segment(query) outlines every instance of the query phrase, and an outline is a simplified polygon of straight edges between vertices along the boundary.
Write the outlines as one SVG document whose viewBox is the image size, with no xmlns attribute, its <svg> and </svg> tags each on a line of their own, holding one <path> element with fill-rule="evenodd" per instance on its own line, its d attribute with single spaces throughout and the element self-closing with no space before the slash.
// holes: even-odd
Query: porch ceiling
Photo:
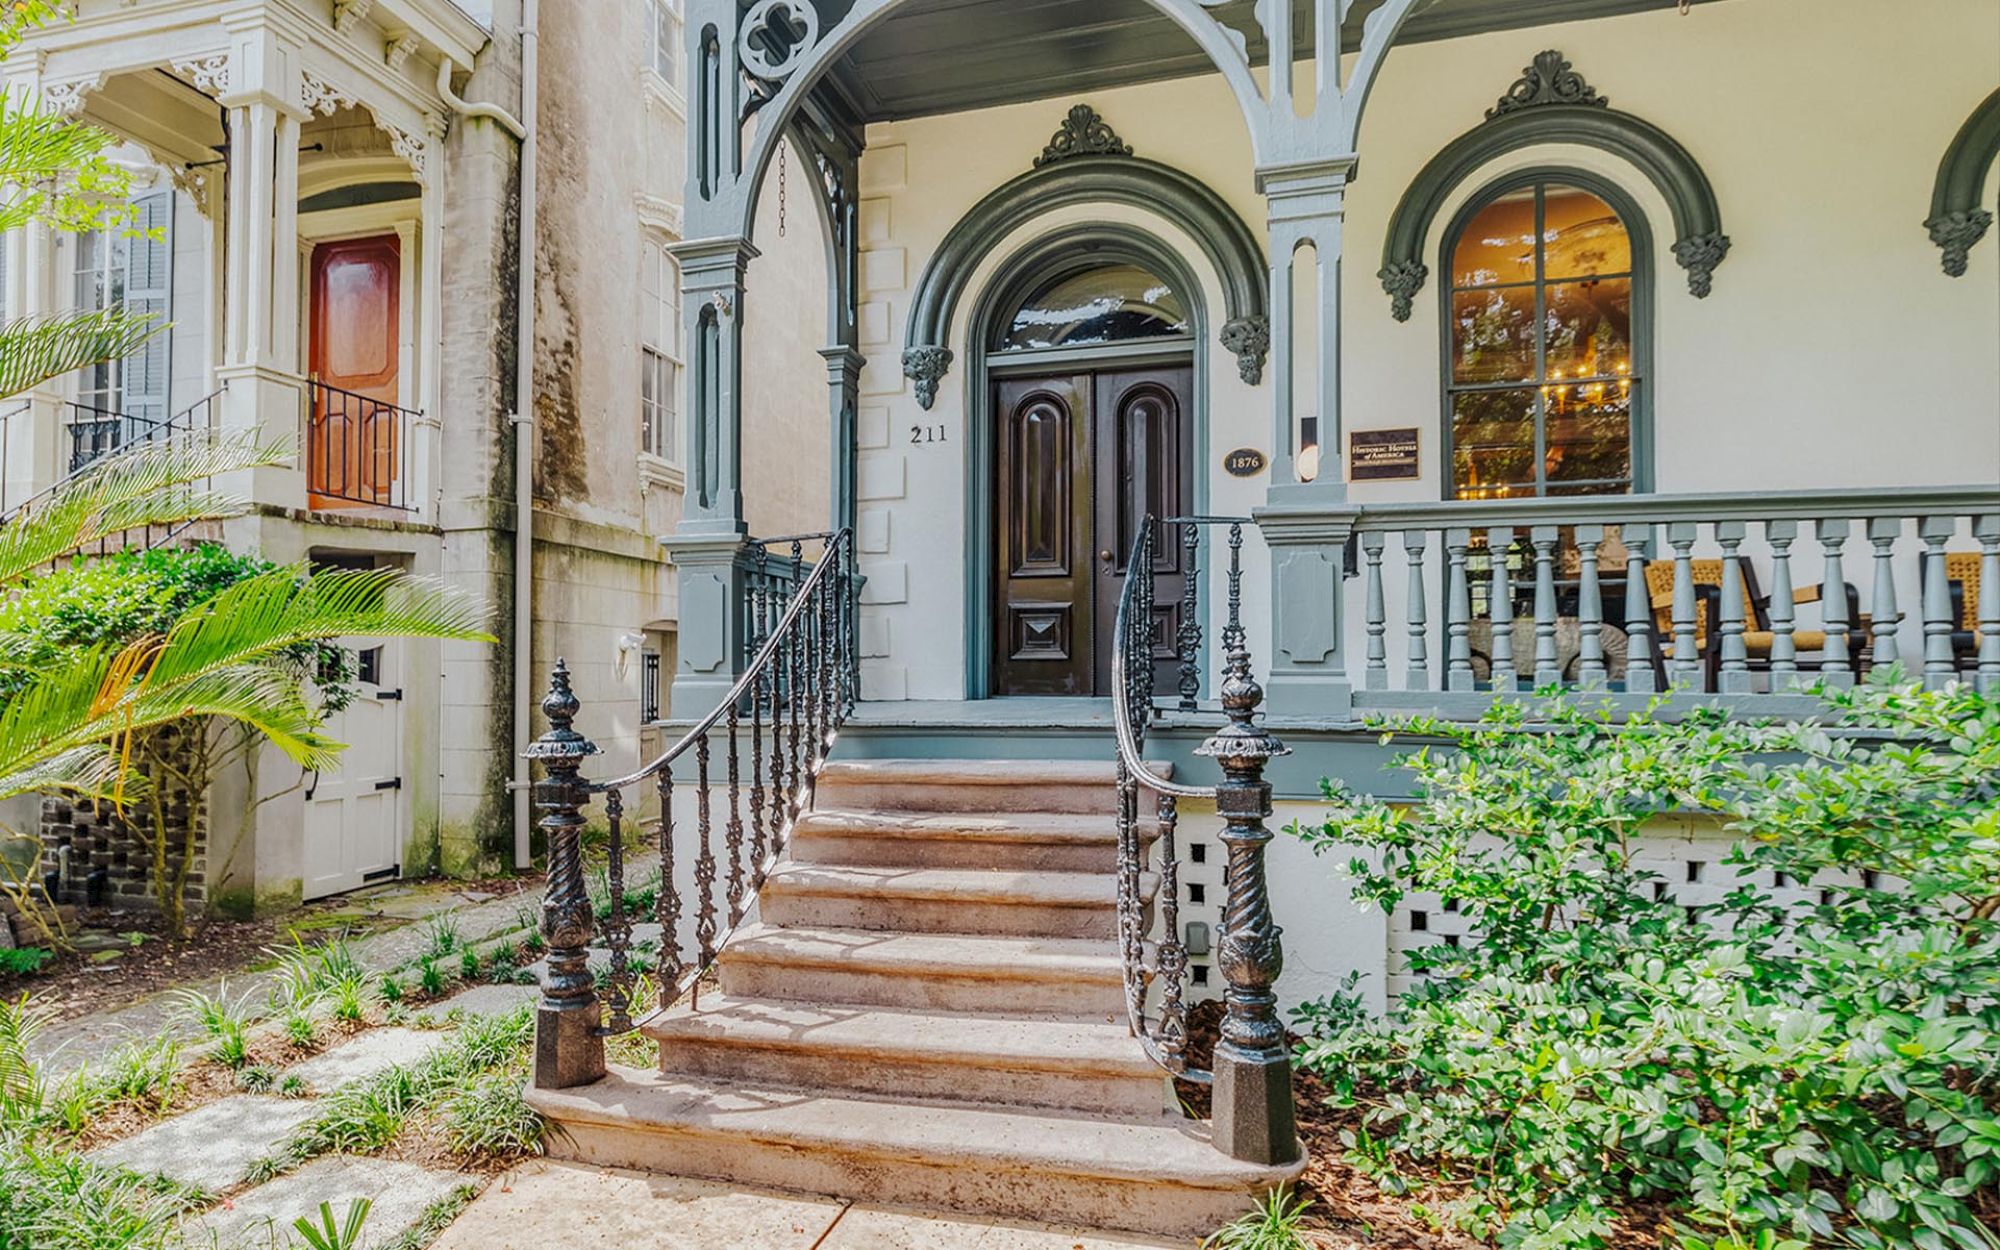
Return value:
<svg viewBox="0 0 2000 1250">
<path fill-rule="evenodd" d="M 882 121 L 1019 102 L 1207 72 L 1210 63 L 1187 35 L 1145 0 L 923 0 L 896 13 L 873 31 L 834 69 L 832 88 L 863 120 Z M 1398 42 L 1416 42 L 1671 7 L 1679 0 L 1442 0 L 1409 23 Z M 1251 12 L 1255 0 L 1230 0 L 1213 10 L 1225 23 L 1247 34 L 1253 60 L 1262 64 L 1267 52 Z M 1358 0 L 1343 33 L 1349 51 L 1358 45 L 1362 22 L 1384 0 Z M 1292 0 L 1300 31 L 1308 30 L 1313 0 Z"/>
</svg>

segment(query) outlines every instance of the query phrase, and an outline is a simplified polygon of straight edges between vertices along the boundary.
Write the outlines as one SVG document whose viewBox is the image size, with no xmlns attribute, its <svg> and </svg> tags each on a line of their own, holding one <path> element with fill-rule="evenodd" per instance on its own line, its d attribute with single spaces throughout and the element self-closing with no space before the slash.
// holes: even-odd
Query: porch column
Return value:
<svg viewBox="0 0 2000 1250">
<path fill-rule="evenodd" d="M 736 561 L 746 535 L 741 494 L 741 330 L 747 265 L 759 253 L 747 238 L 720 238 L 683 242 L 670 249 L 681 265 L 683 330 L 689 361 L 689 413 L 687 478 L 682 517 L 675 531 L 661 541 L 678 573 L 678 659 L 670 706 L 700 714 L 724 696 L 742 664 L 741 574 Z"/>
<path fill-rule="evenodd" d="M 1342 608 L 1345 546 L 1353 531 L 1354 513 L 1347 507 L 1340 406 L 1339 283 L 1345 186 L 1354 164 L 1351 156 L 1268 167 L 1258 171 L 1259 186 L 1267 198 L 1271 297 L 1271 375 L 1274 399 L 1273 453 L 1266 504 L 1253 512 L 1272 559 L 1272 639 L 1267 706 L 1270 715 L 1346 719 L 1352 712 L 1352 687 L 1346 670 Z M 1297 481 L 1299 417 L 1317 417 L 1319 470 L 1312 482 Z M 1318 330 L 1305 342 L 1293 315 L 1296 289 L 1304 277 L 1312 277 Z M 1296 375 L 1301 358 L 1315 362 L 1316 384 L 1301 395 Z M 1312 262 L 1300 249 L 1312 246 Z"/>
<path fill-rule="evenodd" d="M 304 427 L 298 355 L 300 310 L 297 221 L 299 128 L 302 118 L 297 61 L 298 41 L 283 38 L 275 27 L 254 20 L 235 30 L 228 90 L 219 100 L 229 110 L 228 201 L 226 212 L 225 345 L 217 380 L 227 388 L 221 402 L 221 426 L 231 432 L 257 430 L 266 438 L 289 438 L 301 443 L 295 466 L 258 469 L 229 487 L 263 503 L 296 508 L 306 506 Z"/>
<path fill-rule="evenodd" d="M 865 360 L 854 347 L 841 345 L 824 348 L 820 352 L 827 365 L 830 408 L 830 465 L 832 477 L 830 495 L 830 527 L 836 531 L 856 525 L 856 447 L 855 438 L 860 376 Z"/>
<path fill-rule="evenodd" d="M 68 473 L 71 448 L 64 425 L 62 379 L 53 379 L 22 394 L 0 401 L 0 412 L 17 409 L 0 428 L 0 510 L 12 509 Z M 47 316 L 64 308 L 68 301 L 59 295 L 61 258 L 55 248 L 55 232 L 40 220 L 31 220 L 4 235 L 5 263 L 4 318 Z M 39 57 L 23 53 L 6 62 L 5 94 L 10 105 L 30 108 L 39 102 L 43 81 Z"/>
</svg>

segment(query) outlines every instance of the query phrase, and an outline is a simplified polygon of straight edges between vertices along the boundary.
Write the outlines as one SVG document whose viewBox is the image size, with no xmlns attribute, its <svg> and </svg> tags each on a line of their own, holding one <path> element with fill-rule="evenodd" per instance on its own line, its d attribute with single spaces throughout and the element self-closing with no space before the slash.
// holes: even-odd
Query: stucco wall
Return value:
<svg viewBox="0 0 2000 1250">
<path fill-rule="evenodd" d="M 1956 128 L 1992 86 L 2000 36 L 1985 0 L 1938 0 L 1921 22 L 1887 22 L 1867 0 L 1820 0 L 1807 10 L 1783 0 L 1739 0 L 1679 17 L 1673 10 L 1411 46 L 1392 53 L 1369 106 L 1345 225 L 1345 284 L 1340 293 L 1345 427 L 1418 426 L 1428 437 L 1423 480 L 1356 487 L 1356 501 L 1439 498 L 1439 334 L 1435 278 L 1408 323 L 1396 323 L 1374 278 L 1390 213 L 1417 170 L 1452 138 L 1473 126 L 1539 49 L 1559 47 L 1613 104 L 1660 125 L 1693 153 L 1714 184 L 1734 247 L 1706 300 L 1693 299 L 1669 250 L 1673 237 L 1665 201 L 1633 167 L 1583 148 L 1553 147 L 1519 152 L 1472 176 L 1438 218 L 1439 232 L 1462 200 L 1507 171 L 1565 162 L 1595 171 L 1626 189 L 1649 217 L 1655 252 L 1654 490 L 1675 491 L 1978 483 L 2000 479 L 2000 247 L 1975 250 L 1969 275 L 1947 280 L 1922 226 L 1936 164 Z M 859 476 L 869 604 L 864 613 L 865 690 L 869 698 L 962 698 L 964 691 L 967 298 L 949 341 L 959 358 L 927 414 L 899 374 L 910 290 L 942 235 L 985 193 L 1025 171 L 1073 101 L 1065 99 L 873 126 L 863 164 L 863 390 Z M 1218 77 L 1091 93 L 1088 99 L 1139 153 L 1204 180 L 1260 231 L 1263 216 L 1236 106 Z M 1266 481 L 1227 479 L 1216 464 L 1229 447 L 1271 445 L 1270 390 L 1237 384 L 1232 359 L 1210 345 L 1205 507 L 1237 511 L 1261 501 Z M 1020 242 L 1063 221 L 1121 219 L 1169 233 L 1143 210 L 1082 208 L 1055 214 L 997 246 L 970 291 Z M 1265 563 L 1253 540 L 1246 600 L 1253 619 L 1263 616 Z M 1876 79 L 1895 66 L 1895 106 L 1852 84 Z M 912 448 L 910 426 L 942 423 L 948 442 Z M 1189 252 L 1212 302 L 1214 275 Z M 1435 272 L 1439 239 L 1424 248 Z"/>
</svg>

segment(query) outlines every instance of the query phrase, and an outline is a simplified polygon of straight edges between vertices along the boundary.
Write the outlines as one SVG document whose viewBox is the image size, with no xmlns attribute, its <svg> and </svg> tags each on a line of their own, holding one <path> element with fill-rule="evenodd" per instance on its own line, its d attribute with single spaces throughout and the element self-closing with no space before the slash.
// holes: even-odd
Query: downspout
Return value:
<svg viewBox="0 0 2000 1250">
<path fill-rule="evenodd" d="M 519 216 L 517 250 L 517 362 L 511 420 L 515 433 L 515 477 L 513 495 L 515 526 L 513 613 L 513 776 L 508 788 L 513 800 L 514 866 L 518 871 L 531 866 L 530 791 L 531 778 L 525 753 L 531 737 L 532 686 L 534 417 L 533 386 L 535 327 L 535 266 L 537 227 L 536 131 L 538 84 L 538 0 L 522 0 L 521 33 L 521 117 L 517 119 L 495 105 L 465 101 L 451 89 L 452 61 L 440 58 L 437 92 L 461 116 L 491 119 L 520 141 Z"/>
</svg>

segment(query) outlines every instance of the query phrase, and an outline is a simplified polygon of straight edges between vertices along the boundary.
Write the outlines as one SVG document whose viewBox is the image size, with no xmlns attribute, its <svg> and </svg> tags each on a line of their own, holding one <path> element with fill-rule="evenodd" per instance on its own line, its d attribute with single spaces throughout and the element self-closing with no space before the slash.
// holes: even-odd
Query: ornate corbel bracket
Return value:
<svg viewBox="0 0 2000 1250">
<path fill-rule="evenodd" d="M 342 34 L 351 34 L 367 16 L 374 4 L 375 0 L 335 0 L 333 16 L 333 29 Z"/>
<path fill-rule="evenodd" d="M 1377 275 L 1384 289 L 1392 298 L 1392 315 L 1396 321 L 1408 321 L 1412 315 L 1414 298 L 1424 285 L 1428 277 L 1428 266 L 1419 260 L 1405 260 L 1394 261 L 1380 269 Z"/>
<path fill-rule="evenodd" d="M 229 90 L 231 79 L 231 59 L 227 51 L 203 57 L 172 62 L 171 68 L 199 91 L 212 97 L 223 95 Z"/>
<path fill-rule="evenodd" d="M 1485 115 L 1488 121 L 1527 108 L 1555 104 L 1609 107 L 1609 98 L 1600 95 L 1573 67 L 1571 62 L 1558 50 L 1550 49 L 1537 54 L 1531 63 Z"/>
<path fill-rule="evenodd" d="M 358 100 L 309 71 L 300 71 L 300 102 L 307 115 L 316 112 L 329 116 L 341 109 L 357 107 Z"/>
<path fill-rule="evenodd" d="M 1256 386 L 1261 383 L 1270 345 L 1270 330 L 1268 317 L 1261 314 L 1238 316 L 1225 323 L 1220 332 L 1220 343 L 1236 356 L 1241 380 L 1248 385 Z"/>
<path fill-rule="evenodd" d="M 948 348 L 940 346 L 920 346 L 907 349 L 902 358 L 904 375 L 915 383 L 915 394 L 921 408 L 927 411 L 933 407 L 939 383 L 948 371 L 954 359 L 954 353 Z"/>
<path fill-rule="evenodd" d="M 1717 232 L 1697 235 L 1681 239 L 1673 244 L 1672 251 L 1677 261 L 1687 272 L 1688 289 L 1695 298 L 1705 298 L 1711 293 L 1713 269 L 1727 256 L 1731 243 L 1728 235 Z"/>
<path fill-rule="evenodd" d="M 1982 239 L 1992 224 L 1993 213 L 1982 208 L 1950 212 L 1932 217 L 1925 222 L 1931 241 L 1942 250 L 1942 265 L 1945 275 L 1961 278 L 1967 271 L 1969 250 Z"/>
<path fill-rule="evenodd" d="M 400 71 L 409 58 L 421 45 L 421 40 L 416 34 L 407 32 L 388 42 L 385 47 L 384 58 L 387 68 L 393 71 Z"/>
</svg>

